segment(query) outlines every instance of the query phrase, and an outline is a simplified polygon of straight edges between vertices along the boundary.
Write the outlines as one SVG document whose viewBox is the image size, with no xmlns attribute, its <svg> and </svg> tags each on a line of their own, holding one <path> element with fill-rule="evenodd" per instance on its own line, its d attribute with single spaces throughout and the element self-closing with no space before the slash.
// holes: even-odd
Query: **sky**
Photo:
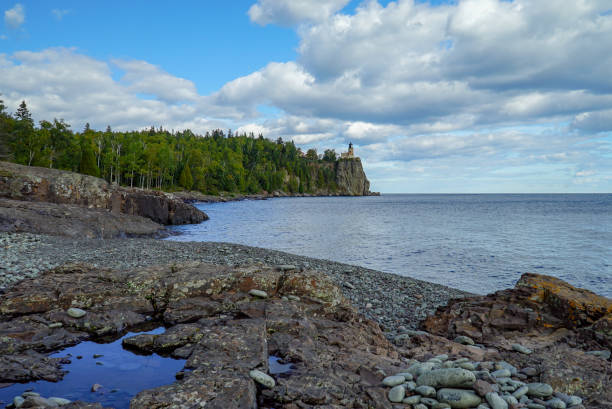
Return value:
<svg viewBox="0 0 612 409">
<path fill-rule="evenodd" d="M 78 132 L 88 121 L 94 129 L 134 130 L 152 126 L 203 133 L 217 128 L 259 133 L 270 139 L 292 140 L 303 149 L 345 151 L 352 141 L 374 190 L 389 193 L 612 193 L 612 3 L 608 0 L 461 0 L 451 1 L 377 0 L 187 0 L 176 3 L 149 0 L 90 2 L 78 0 L 1 0 L 0 5 L 0 97 L 12 113 L 24 99 L 36 120 L 63 118 Z"/>
</svg>

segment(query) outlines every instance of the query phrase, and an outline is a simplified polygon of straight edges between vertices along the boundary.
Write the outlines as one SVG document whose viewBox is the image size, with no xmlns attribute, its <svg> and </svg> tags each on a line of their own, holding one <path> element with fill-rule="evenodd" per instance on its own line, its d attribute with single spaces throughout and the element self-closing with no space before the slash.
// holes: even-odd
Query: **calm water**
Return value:
<svg viewBox="0 0 612 409">
<path fill-rule="evenodd" d="M 483 294 L 514 285 L 523 272 L 534 272 L 557 276 L 573 284 L 612 298 L 612 194 L 570 195 L 385 195 L 378 197 L 354 197 L 282 198 L 263 201 L 247 201 L 196 205 L 210 215 L 212 219 L 199 225 L 179 226 L 174 229 L 184 234 L 169 239 L 187 241 L 222 241 L 281 250 L 301 255 L 333 260 L 413 277 Z"/>
<path fill-rule="evenodd" d="M 141 391 L 175 382 L 175 373 L 183 369 L 186 360 L 177 360 L 160 356 L 156 354 L 148 355 L 138 355 L 122 348 L 121 340 L 137 334 L 131 332 L 111 343 L 102 344 L 89 341 L 65 349 L 49 356 L 54 357 L 65 357 L 71 353 L 71 364 L 63 365 L 63 369 L 68 371 L 63 380 L 57 383 L 42 381 L 19 384 L 0 389 L 0 408 L 13 401 L 13 397 L 19 395 L 28 390 L 32 390 L 44 397 L 62 397 L 73 401 L 78 400 L 89 402 L 99 402 L 105 407 L 112 407 L 116 409 L 129 409 L 129 400 Z M 138 333 L 160 334 L 164 332 L 164 328 L 159 328 L 151 331 Z M 103 386 L 96 392 L 91 392 L 91 386 L 97 383 Z M 93 358 L 93 354 L 101 354 L 103 357 Z M 76 356 L 83 356 L 78 360 Z"/>
</svg>

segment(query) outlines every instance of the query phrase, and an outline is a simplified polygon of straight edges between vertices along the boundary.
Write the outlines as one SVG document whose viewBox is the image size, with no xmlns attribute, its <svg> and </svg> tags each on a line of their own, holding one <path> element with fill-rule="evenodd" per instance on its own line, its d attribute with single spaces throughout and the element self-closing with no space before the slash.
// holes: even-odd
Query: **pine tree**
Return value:
<svg viewBox="0 0 612 409">
<path fill-rule="evenodd" d="M 185 165 L 179 177 L 179 185 L 183 187 L 188 190 L 192 189 L 193 183 L 193 178 L 191 174 L 190 167 L 189 165 Z"/>
<path fill-rule="evenodd" d="M 93 150 L 91 146 L 86 142 L 82 147 L 82 151 L 81 160 L 79 166 L 79 173 L 85 174 L 93 176 L 99 177 L 99 168 L 97 167 L 95 155 Z"/>
</svg>

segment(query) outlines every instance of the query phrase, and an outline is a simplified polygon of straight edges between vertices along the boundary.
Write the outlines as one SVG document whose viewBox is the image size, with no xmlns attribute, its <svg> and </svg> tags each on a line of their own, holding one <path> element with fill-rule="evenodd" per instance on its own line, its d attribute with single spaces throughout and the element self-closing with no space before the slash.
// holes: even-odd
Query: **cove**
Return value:
<svg viewBox="0 0 612 409">
<path fill-rule="evenodd" d="M 68 372 L 60 382 L 39 381 L 22 384 L 16 384 L 0 389 L 0 408 L 4 408 L 13 402 L 13 398 L 27 391 L 37 392 L 44 397 L 61 397 L 71 401 L 98 402 L 104 406 L 119 409 L 129 409 L 130 400 L 140 391 L 172 383 L 175 379 L 175 373 L 183 369 L 185 361 L 161 356 L 157 354 L 141 355 L 122 348 L 122 340 L 138 334 L 162 334 L 166 328 L 161 327 L 145 332 L 129 332 L 120 338 L 108 343 L 87 341 L 52 354 L 51 357 L 70 357 L 71 363 L 62 366 Z M 95 393 L 91 391 L 93 384 L 102 385 Z"/>
</svg>

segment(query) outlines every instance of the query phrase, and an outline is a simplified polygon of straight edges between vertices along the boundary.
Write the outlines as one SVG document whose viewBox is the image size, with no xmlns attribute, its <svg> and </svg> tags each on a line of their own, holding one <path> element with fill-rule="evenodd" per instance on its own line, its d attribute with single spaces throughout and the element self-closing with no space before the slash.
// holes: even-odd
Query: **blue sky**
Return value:
<svg viewBox="0 0 612 409">
<path fill-rule="evenodd" d="M 0 34 L 0 94 L 11 111 L 25 98 L 36 119 L 64 118 L 78 130 L 87 122 L 98 128 L 130 129 L 161 125 L 171 129 L 190 128 L 198 133 L 217 127 L 259 132 L 270 138 L 293 139 L 300 147 L 342 150 L 352 140 L 374 188 L 384 192 L 612 192 L 612 15 L 607 1 L 559 2 L 476 0 L 417 2 L 410 0 L 284 0 L 184 1 L 177 6 L 155 1 L 108 2 L 52 1 L 3 1 Z"/>
</svg>

